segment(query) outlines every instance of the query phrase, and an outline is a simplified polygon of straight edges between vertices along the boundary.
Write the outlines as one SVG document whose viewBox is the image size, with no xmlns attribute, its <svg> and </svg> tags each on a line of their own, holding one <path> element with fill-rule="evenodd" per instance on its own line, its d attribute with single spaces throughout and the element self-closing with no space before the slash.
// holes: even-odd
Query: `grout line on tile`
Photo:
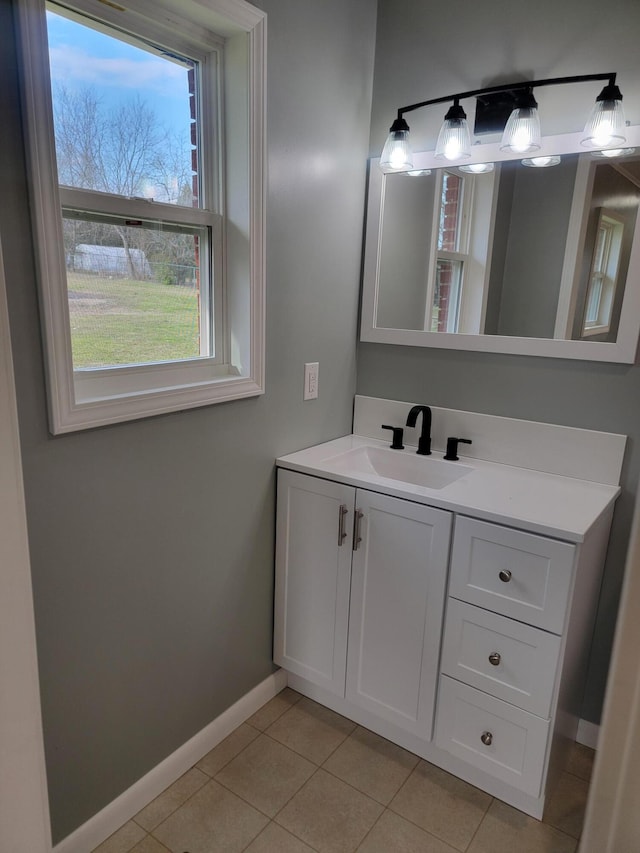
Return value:
<svg viewBox="0 0 640 853">
<path fill-rule="evenodd" d="M 317 768 L 321 769 L 329 775 L 330 775 L 335 779 L 347 785 L 356 791 L 372 800 L 386 809 L 389 804 L 377 799 L 376 797 L 371 794 L 361 790 L 343 778 L 334 773 L 323 765 Z M 399 791 L 400 788 L 393 794 L 394 798 Z"/>
<path fill-rule="evenodd" d="M 309 763 L 313 764 L 315 769 L 309 778 L 305 780 L 302 784 L 287 800 L 273 816 L 261 810 L 259 807 L 247 800 L 240 794 L 228 786 L 223 781 L 213 778 L 216 783 L 240 799 L 252 808 L 258 811 L 269 819 L 270 822 L 274 822 L 275 819 L 288 804 L 317 773 L 320 767 L 308 759 Z M 304 757 L 279 742 L 272 739 L 278 745 L 283 746 L 299 758 Z"/>
<path fill-rule="evenodd" d="M 323 768 L 326 763 L 333 755 L 351 736 L 357 729 L 357 723 L 356 727 L 340 741 L 332 751 L 319 766 Z"/>
<path fill-rule="evenodd" d="M 210 780 L 215 779 L 217 775 L 231 763 L 236 758 L 247 749 L 247 747 L 263 733 L 259 730 L 245 722 L 238 725 L 227 737 L 229 737 L 237 731 L 241 726 L 246 726 L 256 732 L 256 738 L 254 738 L 246 744 L 223 765 L 216 770 L 216 774 L 212 776 L 205 770 L 197 765 L 210 753 L 207 753 L 203 756 L 194 764 L 192 769 L 194 768 L 199 770 L 207 776 Z M 223 740 L 208 752 L 212 751 L 222 744 L 227 738 L 224 738 Z"/>
<path fill-rule="evenodd" d="M 279 696 L 284 690 L 288 689 L 295 694 L 295 698 L 286 706 L 283 709 L 269 724 L 267 728 L 272 725 L 285 714 L 299 703 L 305 697 L 300 693 L 291 688 L 285 687 L 263 705 L 254 712 L 245 722 L 249 725 L 248 720 L 257 715 L 261 711 L 271 702 Z M 254 726 L 252 727 L 256 728 L 258 727 Z"/>
<path fill-rule="evenodd" d="M 157 825 L 158 826 L 172 815 L 185 804 L 197 793 L 211 781 L 211 777 L 202 771 L 194 765 L 187 770 L 183 776 L 195 769 L 202 773 L 206 777 L 203 783 L 195 790 L 181 803 L 165 816 Z M 151 800 L 143 808 L 139 810 L 138 814 L 150 805 L 156 799 L 166 793 L 181 777 L 179 777 L 175 782 L 168 786 L 156 797 Z M 152 831 L 136 821 L 135 816 L 131 819 L 149 835 Z"/>
<path fill-rule="evenodd" d="M 374 822 L 360 842 L 356 849 L 355 853 L 360 850 L 362 846 L 375 827 L 379 822 L 387 810 L 386 806 L 378 817 Z"/>
<path fill-rule="evenodd" d="M 214 779 L 208 777 L 207 781 L 195 791 L 179 806 L 172 812 L 165 817 L 158 825 L 151 830 L 146 832 L 153 837 L 157 841 L 160 843 L 164 843 L 154 835 L 155 830 L 161 826 L 178 811 L 183 807 L 187 805 L 188 802 L 205 788 Z"/>
<path fill-rule="evenodd" d="M 318 768 L 318 770 L 322 769 L 326 773 L 331 776 L 338 781 L 346 785 L 359 794 L 371 800 L 378 805 L 383 806 L 383 809 L 386 809 L 386 804 L 381 802 L 374 797 L 367 793 L 359 789 L 344 779 L 332 773 L 323 766 L 322 766 Z"/>
<path fill-rule="evenodd" d="M 308 756 L 302 753 L 297 751 L 291 747 L 275 738 L 269 735 L 268 730 L 260 733 L 270 738 L 274 742 L 282 746 L 284 746 L 298 756 L 304 758 L 311 763 L 317 768 L 323 768 L 325 763 L 344 742 L 349 737 L 351 733 L 345 737 L 323 761 L 320 765 L 314 760 Z"/>
<path fill-rule="evenodd" d="M 490 801 L 476 829 L 472 835 L 466 847 L 465 848 L 465 852 L 469 849 L 484 822 L 495 799 L 494 797 L 491 797 Z"/>
<path fill-rule="evenodd" d="M 585 777 L 578 774 L 566 768 L 561 771 L 565 773 L 590 785 L 591 779 L 586 779 Z"/>
<path fill-rule="evenodd" d="M 404 815 L 393 808 L 393 800 L 397 797 L 408 782 L 413 774 L 419 766 L 419 764 L 414 768 L 405 781 L 400 787 L 386 808 L 395 815 L 405 820 L 422 831 L 442 842 L 459 851 L 459 853 L 466 853 L 480 828 L 495 798 L 491 797 L 489 802 L 479 823 L 470 840 L 462 851 L 451 842 L 430 832 Z M 425 761 L 425 763 L 430 764 L 426 759 L 420 759 L 420 761 Z"/>
</svg>

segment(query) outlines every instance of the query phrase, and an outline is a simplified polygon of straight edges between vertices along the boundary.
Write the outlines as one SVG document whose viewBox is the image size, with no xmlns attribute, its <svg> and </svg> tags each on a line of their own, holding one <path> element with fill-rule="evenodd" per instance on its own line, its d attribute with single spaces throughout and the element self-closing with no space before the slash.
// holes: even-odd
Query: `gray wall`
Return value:
<svg viewBox="0 0 640 853">
<path fill-rule="evenodd" d="M 640 31 L 640 4 L 635 0 L 611 0 L 604 16 L 598 0 L 540 0 L 535 4 L 514 3 L 510 0 L 487 0 L 481 4 L 458 0 L 446 4 L 420 3 L 415 0 L 379 0 L 370 155 L 379 156 L 390 124 L 399 106 L 496 82 L 617 71 L 627 116 L 634 125 L 640 123 L 640 66 L 637 60 L 637 42 Z M 638 367 L 366 344 L 358 349 L 358 393 L 622 433 L 630 435 L 623 477 L 623 492 L 617 507 L 601 597 L 583 714 L 589 721 L 599 720 L 640 465 L 640 371 Z M 596 93 L 591 85 L 536 92 L 543 116 L 543 133 L 581 130 Z M 434 140 L 443 115 L 435 107 L 407 116 L 415 139 Z M 566 107 L 570 95 L 573 108 Z"/>
<path fill-rule="evenodd" d="M 52 438 L 47 431 L 43 369 L 23 154 L 10 3 L 0 3 L 0 102 L 3 119 L 0 128 L 0 230 L 5 258 L 18 396 L 38 639 L 46 747 L 54 839 L 62 839 L 271 673 L 274 500 L 274 456 L 349 432 L 355 383 L 355 347 L 365 171 L 368 140 L 375 23 L 375 0 L 263 0 L 258 4 L 268 12 L 269 140 L 267 356 L 267 394 L 262 397 Z M 320 361 L 320 398 L 302 403 L 304 361 Z"/>
<path fill-rule="evenodd" d="M 553 168 L 528 168 L 518 164 L 515 168 L 515 180 L 509 190 L 513 196 L 507 200 L 498 195 L 498 207 L 505 203 L 510 213 L 509 233 L 504 268 L 498 334 L 517 336 L 553 338 L 568 228 L 577 168 L 577 158 L 565 160 Z"/>
<path fill-rule="evenodd" d="M 425 320 L 426 291 L 435 195 L 435 175 L 407 177 L 401 174 L 388 174 L 385 181 L 382 227 L 380 241 L 380 264 L 378 284 L 377 323 L 382 328 L 423 329 Z"/>
</svg>

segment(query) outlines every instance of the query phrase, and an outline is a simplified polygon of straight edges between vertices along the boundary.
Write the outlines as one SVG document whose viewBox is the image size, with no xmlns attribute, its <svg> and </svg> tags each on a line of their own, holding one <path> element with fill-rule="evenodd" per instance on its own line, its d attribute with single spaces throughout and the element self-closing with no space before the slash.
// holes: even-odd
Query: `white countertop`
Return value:
<svg viewBox="0 0 640 853">
<path fill-rule="evenodd" d="M 435 489 L 380 476 L 374 472 L 347 469 L 342 455 L 348 451 L 365 447 L 389 448 L 389 443 L 356 435 L 349 435 L 341 438 L 278 458 L 276 463 L 280 467 L 336 481 L 491 521 L 574 542 L 582 542 L 593 524 L 613 503 L 620 492 L 620 487 L 562 476 L 460 456 L 460 461 L 442 463 L 448 466 L 469 466 L 472 470 L 444 488 Z M 392 452 L 415 457 L 415 447 Z M 435 451 L 429 459 L 442 459 L 442 453 Z"/>
</svg>

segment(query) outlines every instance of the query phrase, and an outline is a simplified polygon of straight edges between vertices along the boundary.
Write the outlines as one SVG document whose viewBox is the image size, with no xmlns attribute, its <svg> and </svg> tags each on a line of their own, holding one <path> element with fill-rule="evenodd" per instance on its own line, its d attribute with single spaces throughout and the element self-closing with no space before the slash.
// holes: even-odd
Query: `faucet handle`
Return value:
<svg viewBox="0 0 640 853">
<path fill-rule="evenodd" d="M 454 437 L 449 437 L 447 440 L 447 444 L 446 453 L 444 457 L 445 460 L 454 461 L 459 461 L 458 452 L 458 443 L 472 444 L 472 441 L 467 439 Z"/>
<path fill-rule="evenodd" d="M 396 427 L 389 425 L 381 425 L 382 429 L 392 430 L 393 437 L 392 440 L 391 449 L 404 449 L 403 440 L 403 427 Z"/>
</svg>

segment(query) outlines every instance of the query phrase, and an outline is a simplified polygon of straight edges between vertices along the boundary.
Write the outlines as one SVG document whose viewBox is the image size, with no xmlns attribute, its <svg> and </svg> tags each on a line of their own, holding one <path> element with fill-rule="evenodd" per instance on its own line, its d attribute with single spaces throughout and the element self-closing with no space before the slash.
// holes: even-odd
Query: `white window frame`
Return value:
<svg viewBox="0 0 640 853">
<path fill-rule="evenodd" d="M 221 182 L 218 175 L 206 191 L 202 222 L 212 228 L 212 240 L 223 248 L 214 255 L 220 265 L 213 278 L 224 281 L 224 292 L 216 299 L 221 308 L 223 358 L 198 358 L 163 363 L 109 368 L 102 370 L 73 370 L 61 209 L 79 204 L 85 191 L 58 187 L 44 0 L 22 0 L 18 5 L 22 60 L 25 124 L 46 366 L 51 433 L 57 434 L 262 394 L 264 390 L 265 203 L 265 169 L 266 15 L 243 0 L 126 0 L 112 5 L 93 0 L 62 0 L 61 5 L 171 48 L 192 55 L 195 42 L 205 55 L 223 53 L 222 85 L 219 90 L 222 107 Z M 166 208 L 168 222 L 181 221 L 180 206 L 154 203 L 154 207 Z M 103 194 L 107 214 L 119 212 L 118 197 Z M 149 202 L 139 201 L 141 218 L 149 218 Z M 181 209 L 192 223 L 195 209 Z"/>
<path fill-rule="evenodd" d="M 596 231 L 596 241 L 593 253 L 585 302 L 582 336 L 594 335 L 608 333 L 610 329 L 614 301 L 617 285 L 624 225 L 624 220 L 612 211 L 600 209 Z M 601 232 L 605 235 L 600 259 L 598 259 L 598 236 Z M 593 319 L 589 320 L 589 314 L 594 314 Z"/>
<path fill-rule="evenodd" d="M 491 259 L 491 247 L 495 222 L 498 176 L 497 171 L 476 175 L 467 173 L 461 174 L 454 167 L 437 169 L 429 257 L 433 259 L 428 270 L 424 326 L 425 331 L 431 332 L 435 295 L 436 272 L 439 259 L 461 262 L 460 276 L 455 292 L 456 302 L 448 316 L 446 333 L 478 333 L 484 326 Z M 440 218 L 442 207 L 442 184 L 445 171 L 462 178 L 461 196 L 458 213 L 457 248 L 453 251 L 438 248 Z"/>
</svg>

